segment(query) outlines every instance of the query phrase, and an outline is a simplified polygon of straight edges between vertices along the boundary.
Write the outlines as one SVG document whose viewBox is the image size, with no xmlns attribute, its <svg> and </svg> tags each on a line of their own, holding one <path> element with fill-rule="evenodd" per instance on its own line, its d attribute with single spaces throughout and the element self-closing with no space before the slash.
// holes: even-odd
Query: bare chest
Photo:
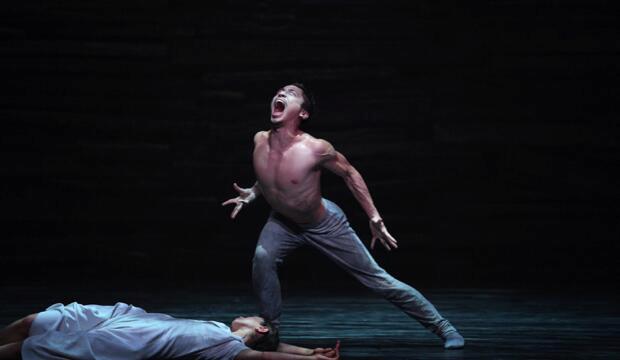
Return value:
<svg viewBox="0 0 620 360">
<path fill-rule="evenodd" d="M 255 170 L 258 180 L 263 187 L 272 187 L 278 190 L 290 190 L 307 182 L 315 171 L 317 161 L 314 155 L 309 149 L 300 146 L 291 148 L 284 151 L 278 151 L 271 149 L 265 145 L 255 147 L 253 156 Z"/>
</svg>

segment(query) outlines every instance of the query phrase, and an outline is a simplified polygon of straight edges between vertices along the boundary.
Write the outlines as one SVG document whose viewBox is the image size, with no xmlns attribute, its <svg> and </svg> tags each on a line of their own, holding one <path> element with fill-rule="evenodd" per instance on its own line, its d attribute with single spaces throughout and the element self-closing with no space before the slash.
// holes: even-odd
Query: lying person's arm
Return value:
<svg viewBox="0 0 620 360">
<path fill-rule="evenodd" d="M 319 348 L 311 349 L 286 343 L 280 342 L 276 351 L 285 353 L 303 355 L 307 355 L 324 354 L 334 350 L 331 348 Z"/>
<path fill-rule="evenodd" d="M 289 344 L 280 342 L 276 351 L 285 353 L 303 355 L 313 355 L 314 353 L 312 349 L 302 347 Z"/>
<path fill-rule="evenodd" d="M 339 341 L 334 349 L 329 348 L 323 349 L 325 348 L 310 349 L 283 343 L 280 343 L 276 352 L 264 352 L 248 349 L 243 351 L 238 354 L 235 360 L 315 360 L 339 360 Z"/>
</svg>

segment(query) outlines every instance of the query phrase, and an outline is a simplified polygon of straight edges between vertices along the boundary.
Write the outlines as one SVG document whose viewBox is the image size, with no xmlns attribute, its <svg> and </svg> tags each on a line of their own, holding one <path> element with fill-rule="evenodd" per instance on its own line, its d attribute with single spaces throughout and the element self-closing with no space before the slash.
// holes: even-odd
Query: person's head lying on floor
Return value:
<svg viewBox="0 0 620 360">
<path fill-rule="evenodd" d="M 230 328 L 233 333 L 243 338 L 245 344 L 254 350 L 265 351 L 276 351 L 279 344 L 279 331 L 274 325 L 259 316 L 251 316 L 249 317 L 239 316 L 232 321 Z"/>
</svg>

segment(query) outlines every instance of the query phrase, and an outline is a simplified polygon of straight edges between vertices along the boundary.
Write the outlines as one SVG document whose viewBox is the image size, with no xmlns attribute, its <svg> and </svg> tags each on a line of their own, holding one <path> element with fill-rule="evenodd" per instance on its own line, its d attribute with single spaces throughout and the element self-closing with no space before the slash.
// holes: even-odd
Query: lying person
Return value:
<svg viewBox="0 0 620 360">
<path fill-rule="evenodd" d="M 277 329 L 259 317 L 239 317 L 234 319 L 230 327 L 218 322 L 187 319 L 178 319 L 166 314 L 149 313 L 140 308 L 120 302 L 113 306 L 93 305 L 82 305 L 74 302 L 68 305 L 56 304 L 39 313 L 31 315 L 16 321 L 0 331 L 0 359 L 94 359 L 98 360 L 163 359 L 195 359 L 248 360 L 255 359 L 294 360 L 299 359 L 334 360 L 339 359 L 339 343 L 334 349 L 326 348 L 308 349 L 279 342 Z"/>
</svg>

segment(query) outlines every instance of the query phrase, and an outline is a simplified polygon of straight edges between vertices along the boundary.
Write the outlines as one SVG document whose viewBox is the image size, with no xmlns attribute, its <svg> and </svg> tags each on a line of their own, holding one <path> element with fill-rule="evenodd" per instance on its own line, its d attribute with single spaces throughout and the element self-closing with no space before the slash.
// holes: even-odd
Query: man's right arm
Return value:
<svg viewBox="0 0 620 360">
<path fill-rule="evenodd" d="M 244 206 L 255 200 L 261 193 L 260 185 L 257 180 L 254 185 L 250 188 L 243 188 L 239 187 L 236 183 L 233 183 L 233 188 L 240 194 L 236 198 L 232 198 L 223 202 L 221 206 L 225 206 L 231 204 L 235 204 L 235 208 L 233 210 L 231 214 L 231 219 L 234 219 Z M 255 134 L 254 139 L 255 146 L 257 146 L 259 142 L 263 140 L 268 133 L 264 131 L 260 131 Z"/>
<path fill-rule="evenodd" d="M 268 136 L 268 132 L 266 131 L 258 131 L 254 136 L 253 141 L 254 139 L 254 146 L 256 147 L 261 141 L 265 141 Z M 255 181 L 254 185 L 250 188 L 253 192 L 255 197 L 251 200 L 253 200 L 257 197 L 262 194 L 259 182 Z"/>
<path fill-rule="evenodd" d="M 235 204 L 235 208 L 233 210 L 231 214 L 231 219 L 234 219 L 241 209 L 246 205 L 255 200 L 257 196 L 261 194 L 260 187 L 258 181 L 250 188 L 243 188 L 239 187 L 236 183 L 233 183 L 233 188 L 240 194 L 236 198 L 232 198 L 223 202 L 221 206 L 225 206 L 231 204 Z"/>
<path fill-rule="evenodd" d="M 250 202 L 256 199 L 256 197 L 257 197 L 262 194 L 260 186 L 257 180 L 255 183 L 250 189 L 253 193 L 254 196 L 253 197 L 250 201 Z"/>
<path fill-rule="evenodd" d="M 266 131 L 258 131 L 254 136 L 253 141 L 254 139 L 254 146 L 256 147 L 260 142 L 265 140 L 268 136 L 268 132 Z M 253 196 L 249 201 L 249 202 L 253 201 L 255 198 L 262 194 L 259 182 L 257 180 L 252 187 L 249 189 L 253 192 Z"/>
</svg>

